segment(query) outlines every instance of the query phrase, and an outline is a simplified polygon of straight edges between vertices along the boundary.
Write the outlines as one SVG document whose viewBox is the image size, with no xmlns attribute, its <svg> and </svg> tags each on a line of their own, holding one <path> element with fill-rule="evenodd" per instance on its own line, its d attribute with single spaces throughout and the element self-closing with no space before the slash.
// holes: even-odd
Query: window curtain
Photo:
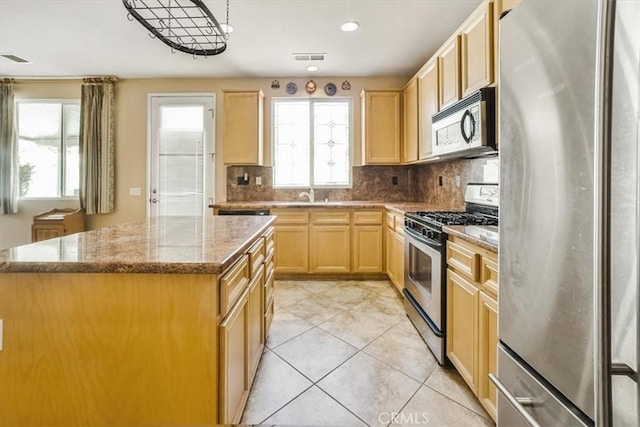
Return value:
<svg viewBox="0 0 640 427">
<path fill-rule="evenodd" d="M 17 149 L 14 92 L 13 81 L 10 79 L 0 79 L 0 215 L 17 213 L 17 202 L 16 198 L 17 190 L 18 173 L 17 160 Z"/>
<path fill-rule="evenodd" d="M 105 214 L 114 212 L 114 104 L 115 78 L 84 79 L 81 94 L 80 141 L 80 203 L 83 210 L 88 214 Z"/>
</svg>

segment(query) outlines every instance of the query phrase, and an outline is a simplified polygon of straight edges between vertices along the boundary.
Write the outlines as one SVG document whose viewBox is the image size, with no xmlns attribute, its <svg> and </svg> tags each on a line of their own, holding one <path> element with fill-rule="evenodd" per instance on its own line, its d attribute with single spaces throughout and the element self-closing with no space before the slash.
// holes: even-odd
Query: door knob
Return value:
<svg viewBox="0 0 640 427">
<path fill-rule="evenodd" d="M 154 198 L 150 201 L 153 203 L 158 203 L 158 200 L 155 198 Z"/>
</svg>

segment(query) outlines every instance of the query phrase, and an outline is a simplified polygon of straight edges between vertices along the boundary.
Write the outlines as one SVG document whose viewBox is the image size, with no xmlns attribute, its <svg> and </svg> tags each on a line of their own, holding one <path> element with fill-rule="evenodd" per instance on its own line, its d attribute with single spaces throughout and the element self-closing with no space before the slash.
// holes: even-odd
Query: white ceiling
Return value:
<svg viewBox="0 0 640 427">
<path fill-rule="evenodd" d="M 413 74 L 453 32 L 481 1 L 474 0 L 230 0 L 230 22 L 236 30 L 230 35 L 227 50 L 218 56 L 194 59 L 191 55 L 178 52 L 172 55 L 170 48 L 158 40 L 150 38 L 146 29 L 135 21 L 129 21 L 121 0 L 0 0 L 0 54 L 12 54 L 30 60 L 31 64 L 18 64 L 0 57 L 0 77 L 75 77 L 97 75 L 113 75 L 125 78 L 143 77 L 223 77 L 318 76 L 407 76 Z M 318 64 L 321 69 L 313 74 L 305 70 L 306 63 L 293 61 L 293 52 L 318 52 L 327 54 L 326 60 Z M 225 22 L 225 0 L 205 0 L 206 4 L 220 22 Z M 355 33 L 343 33 L 338 26 L 346 20 L 357 20 L 362 26 Z"/>
</svg>

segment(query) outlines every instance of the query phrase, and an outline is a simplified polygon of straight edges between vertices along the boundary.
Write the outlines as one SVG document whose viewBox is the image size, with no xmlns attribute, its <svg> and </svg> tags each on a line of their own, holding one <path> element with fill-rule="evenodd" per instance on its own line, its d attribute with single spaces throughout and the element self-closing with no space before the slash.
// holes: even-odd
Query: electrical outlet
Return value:
<svg viewBox="0 0 640 427">
<path fill-rule="evenodd" d="M 258 176 L 257 176 L 255 180 L 256 181 L 256 185 L 262 185 L 262 177 Z"/>
<path fill-rule="evenodd" d="M 456 188 L 460 188 L 461 183 L 460 176 L 455 176 L 455 184 Z"/>
<path fill-rule="evenodd" d="M 397 176 L 393 176 L 392 179 L 392 185 L 398 185 L 398 178 Z"/>
<path fill-rule="evenodd" d="M 440 187 L 443 186 L 443 178 L 444 177 L 440 176 L 438 178 L 438 184 Z"/>
</svg>

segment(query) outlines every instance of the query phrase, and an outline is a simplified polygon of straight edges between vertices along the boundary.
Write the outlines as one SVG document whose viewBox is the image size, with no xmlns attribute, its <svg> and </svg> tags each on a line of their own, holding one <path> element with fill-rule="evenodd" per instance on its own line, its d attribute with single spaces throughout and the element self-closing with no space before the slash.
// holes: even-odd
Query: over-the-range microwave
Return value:
<svg viewBox="0 0 640 427">
<path fill-rule="evenodd" d="M 441 158 L 466 157 L 472 157 L 495 152 L 495 91 L 493 86 L 481 89 L 432 116 L 432 154 Z"/>
</svg>

